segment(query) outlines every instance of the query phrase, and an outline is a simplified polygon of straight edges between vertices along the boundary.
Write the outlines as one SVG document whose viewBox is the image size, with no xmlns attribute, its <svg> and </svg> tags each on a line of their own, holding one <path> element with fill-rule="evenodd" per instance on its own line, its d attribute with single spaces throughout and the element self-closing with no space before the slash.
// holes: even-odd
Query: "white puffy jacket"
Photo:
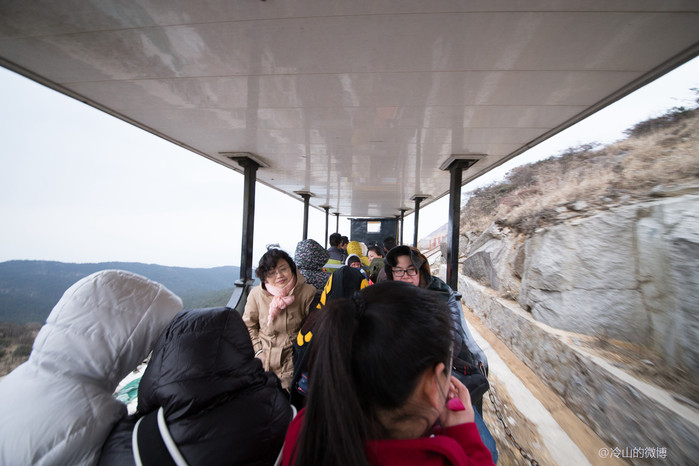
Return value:
<svg viewBox="0 0 699 466">
<path fill-rule="evenodd" d="M 109 270 L 95 273 L 79 281 L 68 289 L 52 311 L 36 337 L 29 360 L 15 369 L 0 382 L 0 465 L 96 465 L 103 444 L 114 425 L 126 414 L 126 405 L 114 398 L 113 393 L 118 383 L 148 355 L 161 332 L 182 308 L 182 300 L 162 285 L 130 272 Z"/>
</svg>

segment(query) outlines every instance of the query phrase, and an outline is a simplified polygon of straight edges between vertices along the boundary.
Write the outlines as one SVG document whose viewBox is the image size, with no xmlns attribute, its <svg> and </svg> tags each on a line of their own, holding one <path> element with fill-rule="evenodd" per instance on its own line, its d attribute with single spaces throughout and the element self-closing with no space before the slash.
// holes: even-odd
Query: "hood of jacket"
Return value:
<svg viewBox="0 0 699 466">
<path fill-rule="evenodd" d="M 361 257 L 363 256 L 361 244 L 357 241 L 350 241 L 347 246 L 347 253 L 348 255 L 353 254 L 355 254 Z"/>
<path fill-rule="evenodd" d="M 87 276 L 69 288 L 51 312 L 35 340 L 29 360 L 7 375 L 0 384 L 0 398 L 3 403 L 3 421 L 0 425 L 0 464 L 95 464 L 103 444 L 112 429 L 127 413 L 125 405 L 113 396 L 118 383 L 148 355 L 160 333 L 182 308 L 182 301 L 164 286 L 133 273 L 117 270 L 106 270 Z"/>
<path fill-rule="evenodd" d="M 349 254 L 345 260 L 344 265 L 350 266 L 351 259 L 356 258 L 360 263 L 361 265 L 361 258 L 359 255 L 352 253 L 353 254 Z"/>
<path fill-rule="evenodd" d="M 294 261 L 297 267 L 303 270 L 308 270 L 321 271 L 323 267 L 327 262 L 330 256 L 329 252 L 321 245 L 313 239 L 306 239 L 301 241 L 297 244 L 294 257 Z"/>
<path fill-rule="evenodd" d="M 369 259 L 366 256 L 364 252 L 362 247 L 362 243 L 355 241 L 349 241 L 347 248 L 347 253 L 348 257 L 353 254 L 357 255 L 359 257 L 362 264 L 363 265 L 368 267 L 370 263 Z"/>
<path fill-rule="evenodd" d="M 187 310 L 179 313 L 158 339 L 147 368 L 139 384 L 137 413 L 119 423 L 112 432 L 102 451 L 99 466 L 121 466 L 134 464 L 131 448 L 132 435 L 136 419 L 162 407 L 170 435 L 188 464 L 273 464 L 284 439 L 285 433 L 292 416 L 288 395 L 282 390 L 278 377 L 273 373 L 264 371 L 260 360 L 254 357 L 252 342 L 241 315 L 233 309 L 217 308 Z"/>
<path fill-rule="evenodd" d="M 438 277 L 434 276 L 430 276 L 429 280 L 427 282 L 426 289 L 434 291 L 438 293 L 440 298 L 446 302 L 447 302 L 451 299 L 453 291 L 449 285 Z"/>
<path fill-rule="evenodd" d="M 256 385 L 264 385 L 268 379 L 260 361 L 255 357 L 247 329 L 239 313 L 225 308 L 187 310 L 179 313 L 157 342 L 150 361 L 139 386 L 138 413 L 148 413 L 163 405 L 168 421 L 195 414 L 205 410 L 215 404 L 217 399 L 231 396 L 241 390 L 246 390 Z"/>
<path fill-rule="evenodd" d="M 329 301 L 351 297 L 354 292 L 359 291 L 369 285 L 367 280 L 360 270 L 349 266 L 345 265 L 332 274 L 328 280 L 323 291 L 317 308 L 319 309 L 326 305 Z"/>
</svg>

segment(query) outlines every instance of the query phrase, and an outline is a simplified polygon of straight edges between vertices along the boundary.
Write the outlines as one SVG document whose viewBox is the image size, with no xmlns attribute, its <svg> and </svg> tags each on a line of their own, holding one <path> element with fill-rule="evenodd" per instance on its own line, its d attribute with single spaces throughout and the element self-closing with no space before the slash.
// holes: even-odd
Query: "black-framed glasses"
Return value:
<svg viewBox="0 0 699 466">
<path fill-rule="evenodd" d="M 418 274 L 418 270 L 414 268 L 409 268 L 404 270 L 402 269 L 392 269 L 392 273 L 394 277 L 395 278 L 401 278 L 407 273 L 408 276 L 412 277 L 417 275 Z"/>
</svg>

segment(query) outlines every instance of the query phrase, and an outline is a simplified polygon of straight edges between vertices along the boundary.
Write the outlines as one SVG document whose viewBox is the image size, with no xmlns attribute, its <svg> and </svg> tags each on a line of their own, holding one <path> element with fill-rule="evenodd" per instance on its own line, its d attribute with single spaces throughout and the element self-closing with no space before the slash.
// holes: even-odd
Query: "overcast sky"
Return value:
<svg viewBox="0 0 699 466">
<path fill-rule="evenodd" d="M 129 261 L 188 267 L 240 266 L 243 176 L 157 137 L 0 67 L 0 167 L 0 261 L 22 259 L 78 262 Z M 694 60 L 502 166 L 477 182 L 463 187 L 463 193 L 499 179 L 515 166 L 557 154 L 570 147 L 590 142 L 610 143 L 623 137 L 623 131 L 637 122 L 661 114 L 674 106 L 692 106 L 696 95 L 690 88 L 699 88 L 699 58 Z M 302 236 L 303 203 L 257 183 L 253 262 L 257 262 L 267 243 L 278 243 L 293 256 L 295 246 Z M 423 237 L 447 222 L 449 200 L 445 197 L 420 210 L 419 237 Z M 325 214 L 310 208 L 309 237 L 324 244 Z M 406 217 L 404 241 L 412 242 L 414 221 L 412 215 Z M 349 235 L 349 222 L 341 217 L 340 232 Z M 335 231 L 335 219 L 331 215 L 330 232 Z"/>
</svg>

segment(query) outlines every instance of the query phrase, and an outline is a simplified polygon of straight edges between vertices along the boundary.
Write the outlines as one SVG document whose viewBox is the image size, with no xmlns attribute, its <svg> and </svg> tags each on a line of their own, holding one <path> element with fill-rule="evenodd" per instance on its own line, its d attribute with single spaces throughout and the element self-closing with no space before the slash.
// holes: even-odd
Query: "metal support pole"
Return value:
<svg viewBox="0 0 699 466">
<path fill-rule="evenodd" d="M 234 282 L 234 290 L 227 306 L 237 311 L 242 315 L 249 291 L 254 283 L 252 276 L 252 263 L 254 228 L 255 190 L 257 169 L 270 167 L 266 162 L 250 153 L 244 152 L 222 152 L 221 155 L 237 162 L 243 169 L 244 180 L 243 193 L 243 211 L 240 272 L 240 278 Z"/>
<path fill-rule="evenodd" d="M 255 196 L 256 172 L 260 165 L 252 159 L 246 158 L 242 158 L 237 161 L 244 169 L 244 183 L 243 216 L 242 233 L 241 256 L 240 281 L 243 285 L 252 280 L 252 263 L 254 224 Z"/>
<path fill-rule="evenodd" d="M 424 200 L 430 196 L 424 195 L 415 195 L 410 199 L 415 201 L 414 216 L 414 228 L 413 247 L 417 248 L 418 244 L 418 237 L 419 217 L 419 213 L 420 203 Z"/>
<path fill-rule="evenodd" d="M 319 206 L 325 210 L 325 244 L 324 246 L 326 250 L 328 247 L 329 225 L 329 211 L 330 205 L 324 204 L 326 205 L 324 205 Z"/>
<path fill-rule="evenodd" d="M 339 234 L 339 219 L 340 213 L 338 212 L 336 212 L 332 214 L 336 216 L 336 227 L 335 232 L 338 232 Z"/>
<path fill-rule="evenodd" d="M 452 156 L 440 167 L 443 170 L 449 170 L 450 174 L 449 209 L 447 243 L 447 283 L 454 291 L 458 291 L 458 272 L 461 198 L 462 171 L 468 168 L 485 156 L 481 154 L 466 154 L 468 155 Z"/>
<path fill-rule="evenodd" d="M 400 235 L 398 245 L 400 245 L 404 244 L 403 240 L 404 224 L 404 219 L 405 213 L 408 209 L 404 208 L 400 208 L 400 213 L 401 211 L 400 218 Z"/>
<path fill-rule="evenodd" d="M 309 204 L 310 197 L 314 196 L 314 194 L 310 192 L 306 191 L 296 191 L 294 192 L 303 198 L 304 204 L 303 230 L 302 239 L 304 240 L 308 238 Z"/>
<path fill-rule="evenodd" d="M 398 245 L 401 243 L 398 243 L 399 237 L 399 232 L 401 227 L 400 222 L 400 215 L 395 215 L 395 229 L 394 240 L 396 245 Z"/>
<path fill-rule="evenodd" d="M 461 204 L 460 206 L 462 174 L 462 166 L 458 163 L 454 163 L 450 168 L 450 195 L 449 204 L 448 227 L 447 260 L 447 284 L 454 290 L 458 290 L 458 260 L 459 244 L 460 214 Z"/>
</svg>

